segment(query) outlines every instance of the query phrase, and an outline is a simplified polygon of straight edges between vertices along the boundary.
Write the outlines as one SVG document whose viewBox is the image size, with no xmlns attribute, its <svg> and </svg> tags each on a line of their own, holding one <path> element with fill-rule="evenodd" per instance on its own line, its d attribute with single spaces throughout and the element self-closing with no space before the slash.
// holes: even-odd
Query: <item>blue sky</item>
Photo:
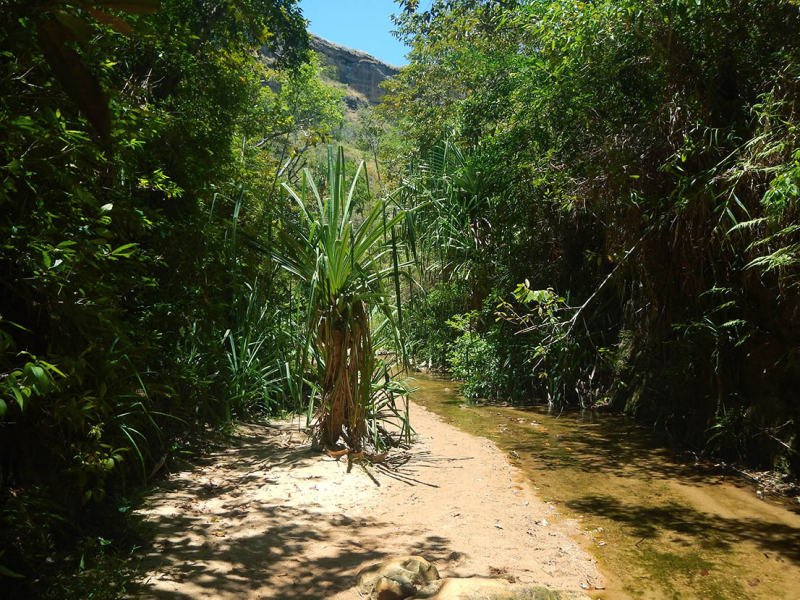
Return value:
<svg viewBox="0 0 800 600">
<path fill-rule="evenodd" d="M 405 57 L 406 47 L 389 33 L 394 28 L 389 16 L 399 11 L 398 5 L 392 0 L 300 0 L 299 4 L 305 18 L 310 21 L 309 30 L 319 36 L 336 43 L 366 52 L 385 62 L 399 66 L 407 64 Z"/>
</svg>

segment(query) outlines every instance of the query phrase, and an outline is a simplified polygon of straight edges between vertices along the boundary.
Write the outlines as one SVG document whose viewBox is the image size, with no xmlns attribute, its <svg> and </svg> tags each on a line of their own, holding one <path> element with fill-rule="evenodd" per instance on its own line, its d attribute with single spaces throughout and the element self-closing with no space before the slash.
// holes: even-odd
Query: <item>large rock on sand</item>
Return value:
<svg viewBox="0 0 800 600">
<path fill-rule="evenodd" d="M 358 575 L 358 588 L 361 593 L 377 600 L 403 600 L 412 596 L 420 589 L 435 581 L 439 580 L 439 574 L 436 568 L 424 558 L 417 556 L 404 556 L 373 565 L 361 570 Z"/>
<path fill-rule="evenodd" d="M 403 556 L 364 568 L 358 575 L 358 587 L 360 594 L 376 600 L 513 600 L 590 600 L 590 597 L 579 592 L 560 592 L 541 587 L 512 583 L 506 580 L 480 577 L 440 579 L 437 569 L 424 558 L 417 556 Z"/>
<path fill-rule="evenodd" d="M 588 600 L 590 596 L 577 592 L 560 592 L 549 590 L 545 588 L 520 584 L 514 584 L 502 579 L 475 577 L 468 578 L 446 578 L 430 584 L 420 589 L 411 599 L 416 600 L 426 599 L 431 600 Z"/>
</svg>

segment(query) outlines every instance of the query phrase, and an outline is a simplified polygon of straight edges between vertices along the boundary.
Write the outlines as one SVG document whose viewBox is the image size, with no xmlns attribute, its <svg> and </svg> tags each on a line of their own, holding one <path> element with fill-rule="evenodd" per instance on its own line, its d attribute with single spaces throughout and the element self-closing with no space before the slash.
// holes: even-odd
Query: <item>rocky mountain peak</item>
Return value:
<svg viewBox="0 0 800 600">
<path fill-rule="evenodd" d="M 340 81 L 365 97 L 370 104 L 378 104 L 384 92 L 378 85 L 398 73 L 400 68 L 388 64 L 367 53 L 336 44 L 311 33 L 311 46 L 313 50 L 325 56 L 329 65 L 335 66 L 338 71 Z"/>
</svg>

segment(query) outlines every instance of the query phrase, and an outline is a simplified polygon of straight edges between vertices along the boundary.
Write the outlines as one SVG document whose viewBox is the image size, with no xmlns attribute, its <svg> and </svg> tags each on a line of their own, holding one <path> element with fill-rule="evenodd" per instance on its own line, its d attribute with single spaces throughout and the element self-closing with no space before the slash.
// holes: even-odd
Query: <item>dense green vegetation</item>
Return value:
<svg viewBox="0 0 800 600">
<path fill-rule="evenodd" d="M 798 314 L 798 87 L 800 16 L 798 2 L 717 0 L 581 1 L 532 0 L 524 2 L 434 1 L 425 11 L 410 1 L 397 19 L 398 35 L 411 46 L 411 64 L 391 84 L 386 106 L 417 158 L 408 186 L 420 207 L 418 229 L 433 241 L 425 274 L 428 295 L 414 298 L 415 314 L 437 314 L 456 281 L 470 290 L 457 319 L 419 319 L 408 326 L 421 357 L 445 364 L 463 378 L 467 395 L 588 405 L 606 403 L 655 422 L 677 441 L 785 470 L 797 467 L 798 385 L 800 378 Z"/>
<path fill-rule="evenodd" d="M 317 442 L 377 452 L 393 442 L 387 420 L 409 434 L 406 415 L 396 400 L 407 388 L 393 378 L 410 353 L 418 362 L 449 368 L 469 397 L 576 405 L 606 405 L 652 422 L 682 443 L 782 471 L 797 471 L 800 368 L 800 266 L 798 106 L 800 5 L 796 0 L 526 0 L 435 0 L 424 10 L 411 0 L 398 1 L 397 35 L 410 45 L 410 65 L 386 86 L 388 94 L 380 109 L 347 114 L 322 60 L 309 52 L 306 26 L 296 0 L 142 0 L 110 1 L 0 0 L 0 290 L 0 587 L 12 579 L 22 594 L 80 598 L 92 584 L 60 579 L 110 552 L 105 532 L 111 516 L 125 518 L 137 490 L 211 427 L 223 428 L 235 418 L 305 412 L 314 419 Z M 65 558 L 32 577 L 53 554 Z M 368 167 L 344 160 L 361 154 Z M 327 143 L 346 145 L 334 155 Z"/>
<path fill-rule="evenodd" d="M 0 2 L 0 137 L 2 141 L 0 205 L 0 576 L 27 575 L 16 583 L 22 596 L 45 592 L 61 598 L 70 590 L 36 581 L 32 573 L 46 579 L 53 568 L 71 574 L 112 548 L 97 544 L 109 515 L 125 518 L 136 487 L 168 465 L 206 425 L 222 425 L 235 416 L 300 409 L 287 380 L 297 378 L 298 350 L 304 335 L 294 284 L 260 251 L 297 212 L 288 208 L 279 184 L 299 171 L 305 151 L 326 141 L 343 120 L 340 92 L 322 83 L 320 61 L 307 51 L 306 25 L 294 0 L 236 0 L 224 3 L 183 0 L 111 2 L 26 2 Z M 66 554 L 68 561 L 41 568 L 55 550 Z"/>
</svg>

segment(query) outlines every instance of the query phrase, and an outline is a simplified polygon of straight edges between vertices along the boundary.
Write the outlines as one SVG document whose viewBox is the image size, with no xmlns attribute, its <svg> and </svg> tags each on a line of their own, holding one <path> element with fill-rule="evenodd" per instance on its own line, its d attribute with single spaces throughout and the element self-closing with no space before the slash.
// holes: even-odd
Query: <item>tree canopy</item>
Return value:
<svg viewBox="0 0 800 600">
<path fill-rule="evenodd" d="M 553 401 L 586 404 L 606 402 L 661 422 L 676 438 L 789 468 L 796 460 L 797 403 L 790 392 L 800 377 L 796 362 L 797 318 L 796 139 L 798 6 L 797 2 L 708 0 L 465 2 L 434 1 L 429 8 L 407 1 L 396 22 L 399 37 L 411 45 L 410 65 L 389 84 L 385 110 L 392 114 L 423 165 L 412 185 L 422 203 L 432 192 L 447 207 L 472 194 L 459 180 L 469 173 L 479 174 L 481 200 L 465 218 L 447 221 L 465 238 L 481 239 L 480 252 L 460 256 L 470 264 L 471 334 L 492 348 L 503 368 L 480 388 L 502 397 L 542 394 Z M 448 147 L 457 148 L 465 160 L 445 176 L 447 186 L 433 180 L 438 157 Z M 456 273 L 440 261 L 440 281 L 450 281 Z M 441 223 L 442 210 L 429 216 Z"/>
</svg>

